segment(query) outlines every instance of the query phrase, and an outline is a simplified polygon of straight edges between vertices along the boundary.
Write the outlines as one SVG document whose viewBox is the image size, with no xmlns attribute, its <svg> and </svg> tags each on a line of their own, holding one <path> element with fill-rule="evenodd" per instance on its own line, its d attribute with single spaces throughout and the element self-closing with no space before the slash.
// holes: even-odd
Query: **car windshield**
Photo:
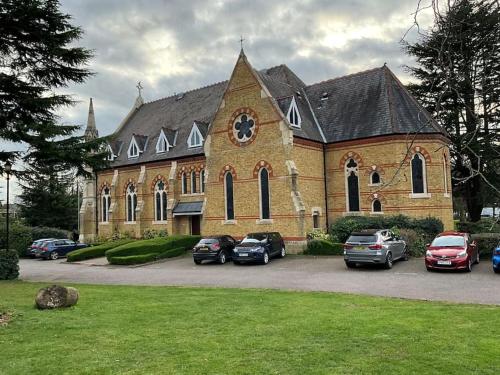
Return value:
<svg viewBox="0 0 500 375">
<path fill-rule="evenodd" d="M 198 244 L 201 245 L 206 244 L 204 245 L 208 245 L 212 244 L 217 243 L 217 239 L 211 238 L 204 238 L 206 239 L 201 239 Z"/>
<path fill-rule="evenodd" d="M 377 237 L 374 235 L 353 235 L 348 238 L 347 243 L 373 243 L 377 242 Z"/>
<path fill-rule="evenodd" d="M 438 247 L 461 247 L 465 246 L 465 240 L 463 236 L 442 236 L 435 238 L 432 243 L 431 246 Z"/>
<path fill-rule="evenodd" d="M 242 240 L 241 244 L 248 243 L 262 243 L 266 241 L 267 240 L 267 236 L 264 234 L 250 234 Z"/>
</svg>

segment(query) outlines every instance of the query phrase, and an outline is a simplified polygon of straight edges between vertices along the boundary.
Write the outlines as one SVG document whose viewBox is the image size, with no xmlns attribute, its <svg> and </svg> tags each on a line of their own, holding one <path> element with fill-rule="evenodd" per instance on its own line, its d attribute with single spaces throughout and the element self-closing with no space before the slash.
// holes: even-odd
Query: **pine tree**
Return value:
<svg viewBox="0 0 500 375">
<path fill-rule="evenodd" d="M 61 12 L 58 0 L 1 0 L 0 8 L 0 140 L 18 145 L 18 152 L 0 151 L 0 161 L 18 158 L 32 169 L 52 167 L 53 172 L 75 169 L 78 174 L 86 174 L 85 166 L 98 167 L 104 164 L 102 155 L 89 153 L 93 150 L 97 150 L 102 140 L 85 143 L 82 137 L 72 136 L 79 127 L 59 124 L 59 118 L 54 114 L 58 109 L 74 104 L 70 96 L 56 93 L 60 89 L 72 83 L 82 83 L 93 74 L 86 67 L 93 53 L 89 50 L 74 46 L 82 36 L 82 30 L 72 25 L 70 16 Z"/>
<path fill-rule="evenodd" d="M 454 184 L 454 194 L 464 201 L 471 221 L 479 220 L 483 206 L 490 201 L 492 191 L 498 195 L 500 186 L 499 173 L 497 168 L 500 155 L 500 18 L 498 3 L 493 1 L 456 0 L 444 14 L 437 12 L 434 27 L 415 44 L 406 44 L 405 48 L 409 54 L 415 57 L 418 65 L 407 69 L 420 81 L 409 86 L 410 91 L 423 103 L 426 108 L 446 130 L 449 134 L 452 142 L 451 149 Z"/>
</svg>

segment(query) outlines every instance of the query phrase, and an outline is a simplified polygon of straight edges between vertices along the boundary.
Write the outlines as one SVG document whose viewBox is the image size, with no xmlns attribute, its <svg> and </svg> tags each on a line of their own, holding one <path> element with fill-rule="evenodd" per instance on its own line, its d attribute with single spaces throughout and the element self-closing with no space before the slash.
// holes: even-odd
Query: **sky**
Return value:
<svg viewBox="0 0 500 375">
<path fill-rule="evenodd" d="M 96 122 L 100 135 L 111 134 L 130 110 L 137 96 L 136 82 L 141 81 L 145 101 L 150 101 L 229 79 L 240 50 L 240 37 L 244 39 L 243 46 L 248 59 L 254 68 L 263 69 L 285 63 L 307 84 L 369 69 L 387 64 L 404 83 L 411 79 L 404 70 L 404 65 L 412 65 L 413 61 L 402 49 L 401 40 L 410 28 L 406 39 L 413 42 L 417 36 L 417 29 L 412 27 L 418 0 L 289 0 L 285 1 L 257 0 L 61 0 L 62 11 L 73 16 L 72 23 L 81 27 L 85 34 L 78 44 L 94 51 L 94 56 L 88 67 L 96 74 L 83 84 L 69 86 L 64 91 L 72 95 L 77 104 L 60 112 L 61 123 L 81 125 L 83 130 L 87 119 L 89 98 L 93 97 Z M 420 28 L 429 28 L 432 23 L 432 15 L 428 10 L 418 14 Z M 0 189 L 0 200 L 4 200 L 4 189 Z M 431 0 L 422 0 L 424 8 Z M 14 195 L 19 189 L 14 187 Z"/>
</svg>

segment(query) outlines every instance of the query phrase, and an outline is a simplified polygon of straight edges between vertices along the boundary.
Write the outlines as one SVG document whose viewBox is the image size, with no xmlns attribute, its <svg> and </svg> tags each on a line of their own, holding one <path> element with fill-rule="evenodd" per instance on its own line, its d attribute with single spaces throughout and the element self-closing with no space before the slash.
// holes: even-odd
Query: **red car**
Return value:
<svg viewBox="0 0 500 375">
<path fill-rule="evenodd" d="M 441 233 L 434 239 L 432 243 L 427 245 L 427 249 L 425 257 L 425 263 L 427 270 L 442 269 L 448 269 L 463 270 L 470 272 L 472 268 L 472 264 L 478 264 L 480 256 L 476 242 L 471 239 L 468 233 L 448 231 Z"/>
</svg>

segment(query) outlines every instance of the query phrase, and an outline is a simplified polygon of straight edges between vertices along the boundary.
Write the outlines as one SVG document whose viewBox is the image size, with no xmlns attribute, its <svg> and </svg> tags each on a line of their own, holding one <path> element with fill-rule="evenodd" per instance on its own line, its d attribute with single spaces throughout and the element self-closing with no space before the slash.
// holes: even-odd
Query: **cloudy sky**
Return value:
<svg viewBox="0 0 500 375">
<path fill-rule="evenodd" d="M 144 88 L 143 97 L 149 101 L 228 79 L 239 52 L 241 34 L 245 40 L 244 49 L 250 62 L 257 70 L 285 63 L 308 84 L 387 64 L 405 83 L 409 78 L 404 72 L 403 65 L 413 63 L 401 49 L 400 40 L 412 25 L 418 0 L 290 0 L 284 1 L 256 0 L 61 0 L 62 9 L 73 16 L 73 23 L 82 27 L 85 35 L 79 44 L 93 50 L 95 54 L 89 68 L 97 74 L 84 84 L 68 87 L 67 92 L 72 94 L 79 104 L 60 113 L 62 122 L 85 126 L 89 99 L 93 96 L 97 126 L 101 135 L 111 134 L 131 107 L 137 95 L 136 83 L 140 80 Z M 431 26 L 432 15 L 424 10 L 417 18 L 422 28 Z M 407 36 L 410 41 L 415 39 L 417 32 L 414 27 Z M 431 0 L 422 0 L 424 6 Z"/>
</svg>

